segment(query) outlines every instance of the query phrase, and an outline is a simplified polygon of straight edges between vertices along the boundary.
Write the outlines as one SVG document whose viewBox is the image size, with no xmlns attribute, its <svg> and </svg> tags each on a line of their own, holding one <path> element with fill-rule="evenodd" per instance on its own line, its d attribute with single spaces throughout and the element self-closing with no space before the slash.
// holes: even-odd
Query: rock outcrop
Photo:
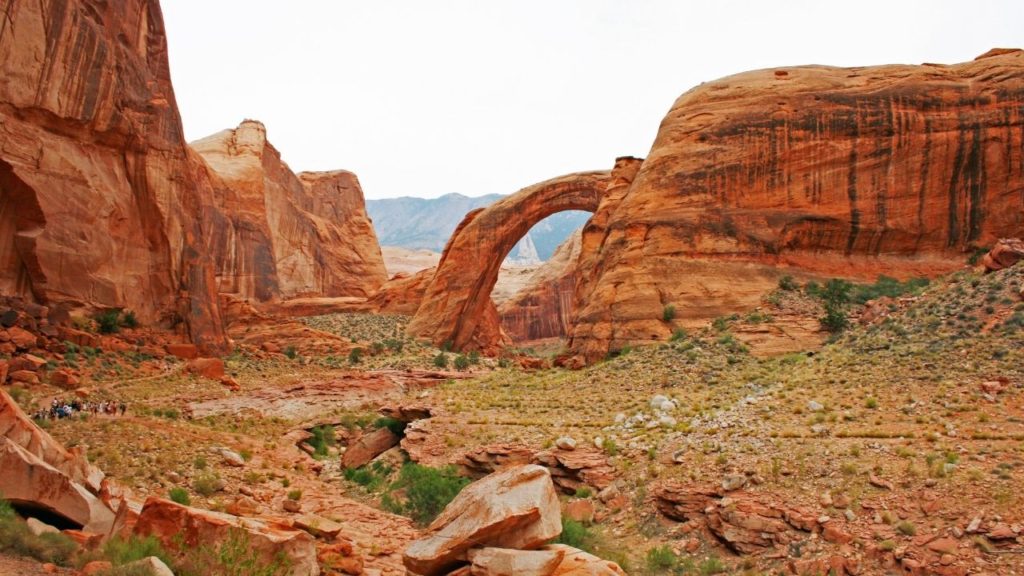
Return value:
<svg viewBox="0 0 1024 576">
<path fill-rule="evenodd" d="M 427 576 L 444 573 L 461 563 L 469 562 L 469 551 L 473 548 L 492 548 L 536 549 L 555 538 L 561 531 L 561 517 L 558 499 L 548 471 L 540 466 L 525 465 L 509 468 L 491 475 L 467 487 L 454 499 L 428 528 L 426 537 L 412 543 L 405 551 L 403 561 L 411 573 Z"/>
<path fill-rule="evenodd" d="M 942 273 L 962 265 L 973 246 L 992 245 L 998 238 L 1020 234 L 1024 218 L 1024 51 L 1002 50 L 965 64 L 847 68 L 808 66 L 749 72 L 702 84 L 678 98 L 663 123 L 650 153 L 622 200 L 598 211 L 585 230 L 570 348 L 581 360 L 594 361 L 627 344 L 668 338 L 674 325 L 661 319 L 664 307 L 674 305 L 677 321 L 702 322 L 727 312 L 753 308 L 787 267 L 806 273 L 874 280 L 879 273 L 904 277 Z M 596 224 L 605 229 L 600 236 L 587 233 Z"/>
<path fill-rule="evenodd" d="M 194 508 L 151 496 L 145 503 L 133 529 L 134 534 L 141 536 L 154 536 L 169 551 L 187 559 L 188 555 L 207 550 L 213 555 L 219 546 L 227 544 L 233 549 L 251 551 L 263 562 L 269 565 L 280 562 L 280 558 L 284 558 L 289 569 L 287 573 L 299 576 L 315 576 L 320 574 L 314 538 L 305 531 L 288 529 L 254 518 L 240 518 L 227 514 Z M 195 568 L 213 568 L 205 564 Z"/>
<path fill-rule="evenodd" d="M 518 241 L 532 226 L 551 214 L 568 210 L 597 211 L 614 177 L 611 171 L 570 174 L 530 186 L 487 207 L 470 212 L 455 231 L 447 244 L 436 272 L 425 290 L 423 300 L 408 328 L 409 334 L 428 339 L 438 345 L 449 343 L 457 350 L 474 349 L 494 354 L 511 342 L 500 328 L 498 315 L 490 296 L 504 258 Z"/>
<path fill-rule="evenodd" d="M 0 390 L 0 471 L 0 494 L 14 504 L 29 510 L 41 510 L 50 515 L 56 515 L 93 533 L 105 534 L 114 522 L 114 512 L 108 503 L 111 486 L 104 479 L 103 473 L 89 464 L 81 450 L 69 451 L 33 422 L 4 390 Z"/>
<path fill-rule="evenodd" d="M 503 328 L 513 341 L 518 342 L 565 337 L 573 315 L 577 268 L 581 248 L 582 230 L 574 233 L 558 248 L 550 259 L 530 276 L 527 286 L 498 307 Z"/>
<path fill-rule="evenodd" d="M 22 296 L 60 310 L 130 308 L 143 323 L 181 324 L 196 344 L 212 353 L 227 349 L 221 327 L 211 262 L 202 246 L 212 187 L 203 164 L 191 155 L 184 141 L 168 69 L 166 38 L 159 4 L 154 0 L 130 0 L 114 3 L 59 0 L 7 3 L 0 33 L 0 293 Z"/>
<path fill-rule="evenodd" d="M 982 264 L 987 272 L 992 272 L 1004 269 L 1012 266 L 1024 258 L 1024 241 L 1019 238 L 1005 238 L 999 240 L 988 253 L 986 253 L 982 259 Z"/>
<path fill-rule="evenodd" d="M 218 285 L 221 292 L 260 301 L 301 296 L 367 296 L 376 291 L 387 277 L 374 231 L 365 210 L 362 191 L 354 174 L 344 171 L 294 174 L 268 139 L 263 123 L 246 119 L 237 128 L 222 131 L 190 144 L 216 176 L 215 195 L 218 225 L 211 229 L 208 244 L 215 257 Z"/>
</svg>

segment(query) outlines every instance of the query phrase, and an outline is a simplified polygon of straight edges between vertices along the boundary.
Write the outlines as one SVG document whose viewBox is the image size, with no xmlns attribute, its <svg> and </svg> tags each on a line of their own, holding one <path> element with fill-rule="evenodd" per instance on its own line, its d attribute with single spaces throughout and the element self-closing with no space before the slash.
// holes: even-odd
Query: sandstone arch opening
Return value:
<svg viewBox="0 0 1024 576">
<path fill-rule="evenodd" d="M 503 261 L 515 245 L 535 224 L 556 213 L 575 210 L 593 213 L 597 211 L 611 181 L 611 170 L 569 174 L 530 186 L 487 207 L 469 212 L 456 229 L 445 248 L 442 258 L 424 294 L 423 300 L 408 328 L 409 335 L 428 339 L 436 345 L 448 345 L 457 350 L 479 350 L 493 355 L 510 342 L 501 330 L 497 311 L 490 297 Z"/>
</svg>

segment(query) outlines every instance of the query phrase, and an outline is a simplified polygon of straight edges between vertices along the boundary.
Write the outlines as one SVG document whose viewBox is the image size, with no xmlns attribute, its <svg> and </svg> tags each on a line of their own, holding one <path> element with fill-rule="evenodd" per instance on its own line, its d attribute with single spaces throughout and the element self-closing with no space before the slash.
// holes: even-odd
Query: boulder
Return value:
<svg viewBox="0 0 1024 576">
<path fill-rule="evenodd" d="M 303 530 L 318 538 L 326 540 L 333 540 L 342 532 L 343 526 L 338 523 L 323 517 L 312 515 L 303 515 L 293 520 L 295 527 Z"/>
<path fill-rule="evenodd" d="M 487 547 L 489 548 L 473 549 L 467 554 L 471 562 L 471 575 L 476 576 L 550 576 L 561 563 L 565 554 L 564 550 L 532 550 L 528 551 L 502 548 Z"/>
<path fill-rule="evenodd" d="M 341 459 L 341 463 L 344 468 L 357 468 L 370 462 L 379 455 L 398 444 L 402 439 L 388 428 L 384 427 L 363 434 L 347 448 Z"/>
<path fill-rule="evenodd" d="M 186 365 L 186 371 L 192 374 L 211 380 L 219 380 L 225 376 L 225 372 L 223 360 L 219 358 L 195 358 L 188 361 Z"/>
<path fill-rule="evenodd" d="M 167 354 L 183 359 L 189 360 L 197 358 L 199 355 L 199 350 L 194 344 L 186 343 L 172 343 L 165 346 Z"/>
<path fill-rule="evenodd" d="M 550 576 L 626 576 L 626 573 L 617 563 L 603 559 L 573 547 L 561 544 L 552 544 L 543 548 L 544 551 L 559 552 L 563 554 L 562 560 Z"/>
<path fill-rule="evenodd" d="M 80 484 L 95 494 L 99 494 L 104 476 L 102 472 L 88 463 L 80 448 L 68 450 L 33 422 L 6 392 L 0 389 L 0 433 L 8 440 L 19 446 L 68 477 L 71 481 Z"/>
<path fill-rule="evenodd" d="M 38 384 L 40 382 L 37 372 L 26 370 L 18 370 L 10 373 L 9 378 L 12 382 L 16 382 L 26 384 Z"/>
<path fill-rule="evenodd" d="M 490 547 L 524 549 L 537 549 L 561 533 L 561 517 L 558 499 L 548 470 L 535 464 L 505 468 L 468 486 L 454 499 L 428 528 L 424 537 L 411 543 L 406 549 L 403 558 L 404 565 L 413 573 L 429 576 L 443 573 L 468 559 L 468 550 L 477 547 Z"/>
<path fill-rule="evenodd" d="M 241 544 L 267 563 L 273 562 L 277 555 L 282 555 L 290 562 L 291 574 L 297 576 L 315 576 L 319 574 L 314 538 L 306 532 L 282 528 L 280 524 L 253 518 L 240 518 L 226 514 L 184 506 L 165 499 L 150 497 L 145 503 L 133 529 L 135 535 L 156 537 L 169 552 L 180 555 L 200 546 L 213 550 L 226 543 Z"/>
<path fill-rule="evenodd" d="M 3 472 L 3 497 L 11 502 L 42 509 L 58 515 L 92 532 L 107 533 L 113 524 L 114 512 L 83 486 L 4 435 L 0 439 L 0 468 Z"/>
<path fill-rule="evenodd" d="M 49 380 L 52 385 L 68 390 L 73 390 L 77 388 L 79 384 L 78 378 L 70 369 L 63 368 L 53 371 L 50 375 Z"/>
<path fill-rule="evenodd" d="M 986 253 L 981 262 L 987 272 L 992 272 L 1004 269 L 1012 266 L 1024 258 L 1024 241 L 1019 238 L 1003 238 L 998 241 L 988 253 Z"/>
<path fill-rule="evenodd" d="M 18 326 L 11 326 L 7 331 L 10 341 L 14 343 L 19 350 L 29 350 L 37 347 L 38 343 L 38 337 L 34 334 Z"/>
<path fill-rule="evenodd" d="M 45 533 L 51 533 L 55 534 L 60 533 L 60 530 L 53 526 L 45 523 L 33 517 L 26 518 L 26 524 L 30 532 L 35 535 L 39 536 Z"/>
<path fill-rule="evenodd" d="M 163 561 L 158 558 L 153 556 L 148 557 L 122 565 L 121 568 L 126 574 L 135 574 L 139 573 L 146 574 L 150 576 L 175 576 L 173 572 Z"/>
<path fill-rule="evenodd" d="M 46 365 L 47 361 L 44 359 L 32 354 L 27 353 L 14 358 L 10 362 L 10 371 L 18 371 L 22 370 L 35 372 L 40 370 Z"/>
</svg>

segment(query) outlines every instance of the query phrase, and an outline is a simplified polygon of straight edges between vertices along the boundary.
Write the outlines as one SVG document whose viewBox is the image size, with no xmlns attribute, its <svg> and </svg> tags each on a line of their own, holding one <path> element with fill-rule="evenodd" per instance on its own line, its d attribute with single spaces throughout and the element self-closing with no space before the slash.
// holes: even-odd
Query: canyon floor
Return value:
<svg viewBox="0 0 1024 576">
<path fill-rule="evenodd" d="M 776 290 L 756 313 L 719 319 L 701 331 L 677 331 L 671 342 L 629 350 L 583 370 L 525 369 L 511 362 L 446 353 L 412 342 L 383 341 L 400 329 L 403 318 L 346 314 L 306 319 L 307 324 L 368 344 L 361 358 L 237 351 L 224 362 L 238 390 L 185 373 L 181 360 L 81 349 L 56 360 L 90 374 L 92 395 L 127 402 L 126 416 L 85 416 L 43 423 L 66 446 L 85 445 L 90 460 L 136 495 L 167 495 L 172 488 L 185 488 L 194 506 L 231 511 L 247 505 L 274 514 L 312 513 L 342 523 L 370 571 L 403 574 L 401 551 L 420 531 L 411 520 L 381 510 L 390 485 L 408 458 L 429 466 L 457 465 L 463 474 L 476 477 L 517 458 L 548 463 L 564 496 L 567 515 L 581 520 L 578 544 L 637 573 L 835 573 L 882 574 L 891 570 L 943 574 L 1024 574 L 1021 535 L 1024 513 L 1024 305 L 1020 302 L 1024 264 L 992 274 L 964 271 L 933 282 L 919 293 L 854 308 L 862 320 L 813 350 L 766 357 L 754 356 L 740 338 L 792 310 L 816 308 L 800 287 Z M 407 425 L 401 446 L 387 450 L 357 475 L 342 471 L 339 453 L 380 422 L 381 408 L 414 405 L 430 415 Z M 67 393 L 45 385 L 11 388 L 12 395 L 29 411 Z M 328 424 L 333 435 L 319 454 L 311 455 L 309 430 Z M 228 464 L 218 450 L 225 446 L 245 461 Z M 300 512 L 283 512 L 287 500 L 298 500 Z"/>
</svg>

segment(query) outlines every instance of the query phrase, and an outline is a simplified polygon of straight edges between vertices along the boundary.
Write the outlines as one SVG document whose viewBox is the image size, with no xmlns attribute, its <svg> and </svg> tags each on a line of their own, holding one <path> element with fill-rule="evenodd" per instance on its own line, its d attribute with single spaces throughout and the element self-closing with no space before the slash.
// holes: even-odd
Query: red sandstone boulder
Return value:
<svg viewBox="0 0 1024 576">
<path fill-rule="evenodd" d="M 165 349 L 168 354 L 183 359 L 196 359 L 199 355 L 199 351 L 195 345 L 187 343 L 172 343 L 166 345 Z"/>
<path fill-rule="evenodd" d="M 443 573 L 468 559 L 469 549 L 476 547 L 488 547 L 530 549 L 538 548 L 557 536 L 561 531 L 561 518 L 558 500 L 549 472 L 542 467 L 530 465 L 509 468 L 486 477 L 468 486 L 454 499 L 428 528 L 426 536 L 408 545 L 403 557 L 404 564 L 413 573 L 429 576 Z"/>
<path fill-rule="evenodd" d="M 186 367 L 186 371 L 192 374 L 211 380 L 221 380 L 225 375 L 223 359 L 217 358 L 195 358 L 187 362 Z"/>
<path fill-rule="evenodd" d="M 561 544 L 553 544 L 545 547 L 544 551 L 562 552 L 563 556 L 561 563 L 556 567 L 550 576 L 626 576 L 626 573 L 617 563 L 603 559 L 573 547 Z"/>
<path fill-rule="evenodd" d="M 7 331 L 10 341 L 20 350 L 29 350 L 37 347 L 38 343 L 38 337 L 34 334 L 18 326 L 11 326 Z"/>
<path fill-rule="evenodd" d="M 1012 266 L 1024 258 L 1024 241 L 1018 238 L 1002 238 L 995 245 L 982 259 L 982 264 L 987 272 L 992 272 L 1004 269 Z"/>
<path fill-rule="evenodd" d="M 389 429 L 385 427 L 362 434 L 358 439 L 347 448 L 341 459 L 341 463 L 344 468 L 357 468 L 368 463 L 387 450 L 399 444 L 401 438 Z"/>
<path fill-rule="evenodd" d="M 550 550 L 533 550 L 529 551 L 490 547 L 471 550 L 468 555 L 471 562 L 471 575 L 476 576 L 548 576 L 554 573 L 563 560 L 566 551 L 560 549 Z"/>
<path fill-rule="evenodd" d="M 3 472 L 2 477 L 3 498 L 15 504 L 23 504 L 51 511 L 83 527 L 86 531 L 103 534 L 109 532 L 114 520 L 114 514 L 102 501 L 80 484 L 5 436 L 0 438 L 0 468 Z"/>
<path fill-rule="evenodd" d="M 163 499 L 151 497 L 145 503 L 133 529 L 134 534 L 141 536 L 155 536 L 169 552 L 181 555 L 192 549 L 203 547 L 213 550 L 227 542 L 240 543 L 268 564 L 274 561 L 277 555 L 283 555 L 290 563 L 290 574 L 298 576 L 314 576 L 320 573 L 317 562 L 314 538 L 305 532 L 282 528 L 269 522 L 251 518 L 240 518 L 226 514 L 188 507 Z"/>
</svg>

